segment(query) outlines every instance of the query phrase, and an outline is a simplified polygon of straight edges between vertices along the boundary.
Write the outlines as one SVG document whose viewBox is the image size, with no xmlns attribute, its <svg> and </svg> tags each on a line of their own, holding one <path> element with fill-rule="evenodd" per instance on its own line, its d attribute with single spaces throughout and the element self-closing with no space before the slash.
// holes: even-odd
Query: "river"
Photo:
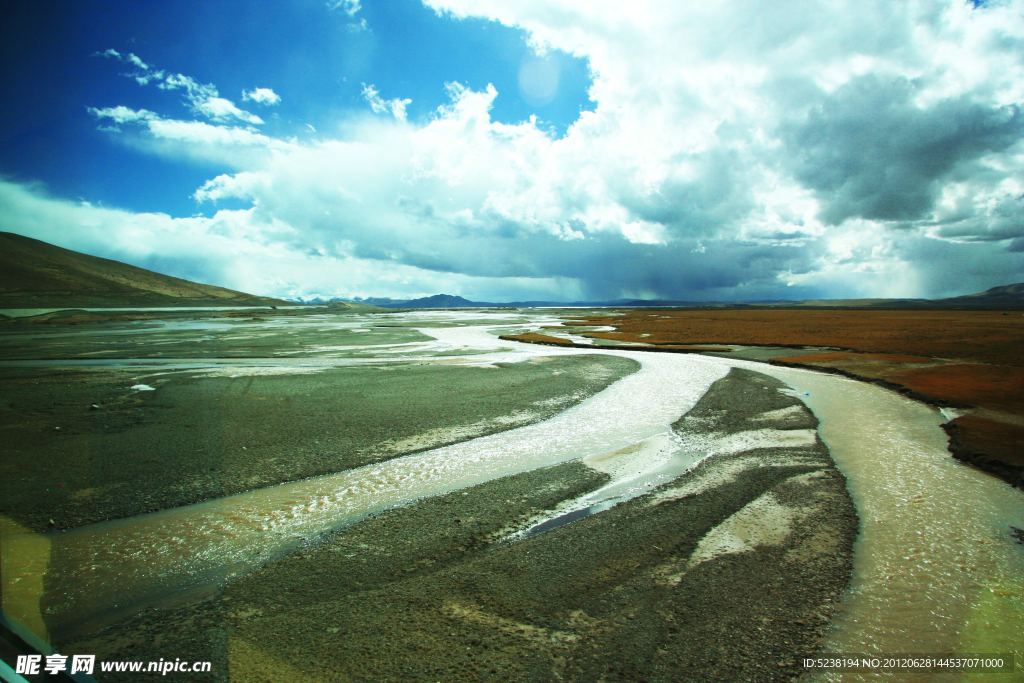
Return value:
<svg viewBox="0 0 1024 683">
<path fill-rule="evenodd" d="M 390 506 L 526 470 L 616 450 L 669 432 L 669 424 L 695 404 L 711 384 L 736 366 L 768 374 L 788 384 L 821 420 L 819 432 L 846 477 L 862 523 L 855 550 L 854 577 L 825 649 L 845 653 L 1016 653 L 1019 673 L 1024 656 L 1020 627 L 1024 622 L 1024 546 L 1012 542 L 1009 526 L 1024 528 L 1024 495 L 948 456 L 940 411 L 878 387 L 831 375 L 709 356 L 533 346 L 498 340 L 497 333 L 552 325 L 551 315 L 464 313 L 396 314 L 387 317 L 395 324 L 431 323 L 418 330 L 434 340 L 415 346 L 417 363 L 437 359 L 482 365 L 546 356 L 599 352 L 636 359 L 642 369 L 550 420 L 346 472 L 248 492 L 216 500 L 49 534 L 4 534 L 4 607 L 33 626 L 39 603 L 47 606 L 47 621 L 64 619 L 91 628 L 130 616 L 147 607 L 196 598 L 332 530 Z M 395 363 L 410 348 L 382 348 L 380 357 Z M 317 359 L 322 365 L 371 362 L 363 359 Z M 948 680 L 970 680 L 970 675 L 950 674 Z"/>
</svg>

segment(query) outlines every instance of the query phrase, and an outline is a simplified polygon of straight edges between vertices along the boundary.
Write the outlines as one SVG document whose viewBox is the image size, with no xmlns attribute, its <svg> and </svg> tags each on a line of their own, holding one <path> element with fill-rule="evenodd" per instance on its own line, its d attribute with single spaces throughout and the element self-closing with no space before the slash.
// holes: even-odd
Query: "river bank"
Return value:
<svg viewBox="0 0 1024 683">
<path fill-rule="evenodd" d="M 933 405 L 958 409 L 945 428 L 951 437 L 950 452 L 956 458 L 996 476 L 1015 487 L 1024 489 L 1024 318 L 1019 311 L 809 309 L 687 310 L 617 312 L 569 319 L 566 323 L 578 334 L 600 344 L 627 343 L 665 350 L 707 345 L 793 348 L 793 353 L 771 352 L 756 360 L 835 373 L 878 384 Z M 698 352 L 725 357 L 752 358 L 750 348 L 728 351 L 704 349 Z"/>
</svg>

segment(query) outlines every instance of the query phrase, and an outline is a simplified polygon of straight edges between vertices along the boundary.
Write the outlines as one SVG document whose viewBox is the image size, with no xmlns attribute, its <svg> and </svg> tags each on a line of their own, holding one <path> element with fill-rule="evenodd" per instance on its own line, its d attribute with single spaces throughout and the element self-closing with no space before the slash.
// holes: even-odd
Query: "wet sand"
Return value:
<svg viewBox="0 0 1024 683">
<path fill-rule="evenodd" d="M 857 518 L 842 476 L 813 432 L 818 420 L 776 380 L 750 371 L 732 370 L 672 427 L 718 452 L 693 471 L 614 508 L 519 542 L 507 536 L 560 504 L 606 484 L 610 476 L 579 461 L 504 478 L 387 511 L 339 531 L 324 542 L 247 576 L 204 603 L 149 612 L 88 637 L 59 644 L 64 652 L 94 652 L 102 659 L 208 659 L 215 662 L 212 677 L 187 676 L 189 680 L 398 681 L 477 680 L 574 681 L 787 680 L 796 675 L 795 658 L 814 652 L 849 577 Z M 751 435 L 767 429 L 777 444 L 750 449 Z"/>
</svg>

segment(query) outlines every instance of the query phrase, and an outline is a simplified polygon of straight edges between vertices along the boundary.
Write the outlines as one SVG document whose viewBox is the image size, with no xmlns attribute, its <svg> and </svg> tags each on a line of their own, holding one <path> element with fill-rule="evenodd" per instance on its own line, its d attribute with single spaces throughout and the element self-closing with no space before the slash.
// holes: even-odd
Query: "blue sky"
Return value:
<svg viewBox="0 0 1024 683">
<path fill-rule="evenodd" d="M 1024 9 L 1020 2 L 951 2 L 723 3 L 445 0 L 319 0 L 220 2 L 57 2 L 5 10 L 0 81 L 0 229 L 191 279 L 279 297 L 418 296 L 444 292 L 479 300 L 657 298 L 697 300 L 882 296 L 948 296 L 1024 280 Z"/>
<path fill-rule="evenodd" d="M 86 110 L 120 105 L 181 116 L 188 113 L 182 93 L 142 86 L 128 76 L 140 70 L 132 64 L 100 56 L 110 50 L 137 57 L 155 69 L 184 74 L 202 84 L 213 83 L 222 96 L 236 101 L 256 87 L 268 88 L 281 98 L 280 105 L 248 107 L 267 121 L 260 130 L 276 137 L 315 138 L 312 128 L 333 133 L 340 121 L 370 109 L 362 91 L 372 83 L 384 98 L 409 98 L 409 120 L 424 121 L 449 100 L 444 85 L 454 81 L 480 91 L 492 82 L 503 94 L 494 101 L 493 119 L 517 124 L 534 114 L 561 136 L 584 108 L 593 107 L 586 94 L 590 83 L 586 60 L 559 53 L 549 60 L 559 65 L 560 89 L 549 102 L 528 102 L 517 86 L 521 61 L 534 55 L 522 31 L 483 18 L 452 22 L 414 0 L 363 3 L 350 15 L 351 4 L 333 8 L 323 0 L 300 2 L 259 1 L 245 2 L 141 3 L 134 1 L 67 3 L 61 7 L 62 21 L 55 23 L 53 6 L 26 3 L 4 26 L 4 91 L 11 106 L 4 106 L 0 169 L 8 179 L 41 180 L 54 194 L 137 211 L 162 211 L 172 215 L 213 214 L 216 208 L 197 204 L 191 194 L 211 176 L 232 170 L 225 164 L 200 164 L 180 158 L 144 154 L 98 127 Z"/>
</svg>

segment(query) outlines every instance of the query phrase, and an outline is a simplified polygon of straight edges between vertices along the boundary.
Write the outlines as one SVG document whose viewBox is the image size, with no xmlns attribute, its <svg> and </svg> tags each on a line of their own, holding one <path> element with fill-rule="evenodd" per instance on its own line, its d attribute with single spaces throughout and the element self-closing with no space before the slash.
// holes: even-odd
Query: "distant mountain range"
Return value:
<svg viewBox="0 0 1024 683">
<path fill-rule="evenodd" d="M 254 306 L 287 305 L 291 303 L 280 299 L 256 296 L 224 288 L 191 282 L 122 263 L 61 248 L 42 241 L 7 232 L 0 232 L 0 308 L 102 308 L 206 306 Z"/>
<path fill-rule="evenodd" d="M 1024 282 L 1005 286 L 995 287 L 980 293 L 944 299 L 851 299 L 795 301 L 789 300 L 763 300 L 747 302 L 704 302 L 661 300 L 625 299 L 605 301 L 578 301 L 574 302 L 542 301 L 522 301 L 502 303 L 471 301 L 460 296 L 441 294 L 410 300 L 398 300 L 386 298 L 353 299 L 354 302 L 393 309 L 562 307 L 703 307 L 728 308 L 759 307 L 851 307 L 874 308 L 1024 308 Z"/>
<path fill-rule="evenodd" d="M 624 299 L 601 301 L 578 301 L 572 302 L 539 300 L 506 302 L 504 303 L 471 301 L 460 296 L 441 294 L 409 300 L 375 297 L 348 299 L 305 299 L 302 303 L 323 304 L 338 301 L 352 302 L 393 309 L 460 308 L 518 308 L 541 307 L 641 307 L 652 306 L 673 307 L 718 306 L 741 305 L 737 304 L 656 300 Z M 783 303 L 790 304 L 794 302 L 778 300 L 774 302 L 755 302 L 759 305 L 770 303 Z"/>
</svg>

